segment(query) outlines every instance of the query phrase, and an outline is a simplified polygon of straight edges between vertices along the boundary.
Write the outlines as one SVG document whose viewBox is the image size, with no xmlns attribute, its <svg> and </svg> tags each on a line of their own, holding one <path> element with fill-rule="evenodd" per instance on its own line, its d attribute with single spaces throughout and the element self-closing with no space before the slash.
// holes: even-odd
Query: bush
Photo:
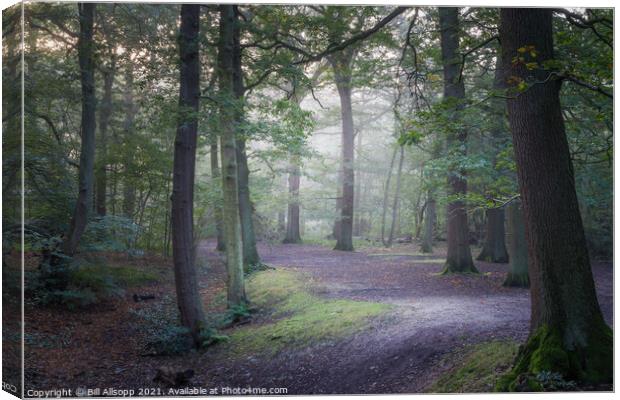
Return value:
<svg viewBox="0 0 620 400">
<path fill-rule="evenodd" d="M 139 226 L 130 219 L 118 216 L 108 215 L 91 219 L 83 236 L 80 248 L 84 251 L 94 251 L 96 252 L 107 251 L 117 252 L 122 251 L 127 251 L 133 253 L 131 249 L 136 241 L 139 230 Z"/>
<path fill-rule="evenodd" d="M 102 264 L 94 264 L 83 261 L 76 261 L 66 257 L 56 261 L 45 261 L 40 264 L 39 270 L 28 272 L 27 279 L 28 293 L 32 295 L 36 302 L 47 305 L 52 304 L 65 306 L 70 309 L 83 308 L 106 300 L 124 295 L 124 287 L 137 285 L 158 279 L 155 274 L 146 272 L 130 267 L 114 267 Z"/>
</svg>

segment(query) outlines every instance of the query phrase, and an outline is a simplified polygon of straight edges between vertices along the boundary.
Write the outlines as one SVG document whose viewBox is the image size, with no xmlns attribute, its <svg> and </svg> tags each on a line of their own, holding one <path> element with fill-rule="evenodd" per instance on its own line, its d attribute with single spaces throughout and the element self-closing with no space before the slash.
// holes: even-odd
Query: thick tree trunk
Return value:
<svg viewBox="0 0 620 400">
<path fill-rule="evenodd" d="M 510 270 L 503 285 L 513 287 L 529 287 L 528 260 L 527 246 L 525 228 L 522 206 L 520 200 L 515 200 L 506 207 L 509 249 L 510 259 Z"/>
<path fill-rule="evenodd" d="M 238 180 L 236 142 L 235 138 L 236 104 L 233 83 L 234 82 L 233 53 L 234 42 L 233 35 L 235 20 L 234 5 L 220 5 L 220 31 L 218 59 L 218 73 L 219 87 L 224 104 L 220 108 L 220 150 L 221 154 L 223 199 L 222 218 L 226 251 L 226 259 L 228 275 L 228 307 L 242 306 L 247 303 L 244 280 L 242 238 L 239 211 Z"/>
<path fill-rule="evenodd" d="M 283 243 L 301 243 L 300 226 L 300 208 L 299 203 L 300 173 L 299 159 L 299 155 L 292 155 L 290 161 L 288 182 L 289 190 L 289 196 L 287 218 L 287 225 L 286 234 Z"/>
<path fill-rule="evenodd" d="M 500 389 L 514 389 L 520 374 L 535 374 L 542 371 L 560 372 L 566 379 L 575 379 L 592 383 L 602 382 L 611 383 L 613 378 L 613 333 L 604 321 L 597 299 L 574 183 L 573 169 L 564 125 L 559 96 L 561 81 L 542 68 L 529 69 L 522 63 L 512 61 L 522 55 L 526 62 L 542 63 L 553 59 L 552 9 L 502 8 L 500 30 L 502 54 L 507 74 L 517 80 L 536 83 L 517 95 L 510 96 L 507 101 L 525 222 L 529 259 L 529 272 L 531 287 L 531 326 L 529 341 L 520 351 L 515 368 L 499 384 Z M 536 56 L 518 51 L 525 46 L 533 46 Z"/>
<path fill-rule="evenodd" d="M 82 103 L 81 123 L 82 121 L 80 164 L 78 179 L 78 196 L 67 236 L 62 248 L 66 254 L 71 256 L 75 253 L 86 227 L 92 203 L 95 153 L 96 109 L 94 70 L 94 57 L 93 24 L 96 4 L 91 3 L 78 3 L 80 23 L 80 35 L 78 41 L 78 53 L 81 81 Z"/>
<path fill-rule="evenodd" d="M 486 210 L 486 226 L 485 241 L 481 252 L 477 258 L 477 260 L 495 263 L 507 263 L 509 259 L 505 243 L 505 233 L 504 224 L 505 214 L 503 208 L 491 208 Z"/>
<path fill-rule="evenodd" d="M 424 223 L 424 231 L 423 238 L 420 250 L 423 253 L 433 253 L 434 231 L 435 222 L 436 218 L 436 201 L 432 192 L 429 189 L 428 196 L 425 210 Z"/>
<path fill-rule="evenodd" d="M 342 191 L 341 212 L 339 224 L 339 235 L 336 237 L 337 241 L 335 248 L 336 250 L 353 251 L 352 235 L 353 231 L 354 197 L 354 185 L 355 181 L 354 166 L 354 128 L 351 98 L 352 91 L 351 82 L 351 72 L 350 68 L 353 57 L 352 50 L 345 50 L 330 58 L 340 99 L 342 122 Z"/>
<path fill-rule="evenodd" d="M 458 8 L 452 7 L 440 7 L 439 12 L 439 22 L 441 33 L 441 46 L 444 75 L 444 101 L 453 108 L 452 114 L 453 120 L 457 123 L 462 107 L 459 103 L 463 101 L 465 96 L 464 83 L 460 75 L 461 60 L 458 53 L 459 43 L 459 31 Z M 460 200 L 452 200 L 447 207 L 447 234 L 448 250 L 444 273 L 478 273 L 473 262 L 469 245 L 469 236 L 468 219 L 464 202 Z M 464 172 L 458 165 L 450 165 L 448 172 L 448 195 L 461 197 L 467 194 L 467 183 Z M 467 138 L 467 132 L 461 128 L 458 132 L 448 132 L 448 148 L 459 156 L 464 156 Z"/>
<path fill-rule="evenodd" d="M 102 216 L 106 216 L 107 186 L 107 133 L 110 119 L 112 112 L 112 95 L 113 83 L 115 78 L 116 68 L 116 62 L 115 55 L 112 54 L 110 66 L 105 69 L 103 73 L 104 90 L 100 108 L 99 109 L 99 139 L 98 164 L 95 179 L 95 192 L 96 196 L 95 200 L 96 206 L 95 206 L 97 215 Z"/>
<path fill-rule="evenodd" d="M 391 226 L 387 246 L 389 247 L 392 245 L 394 237 L 395 229 L 397 222 L 397 217 L 399 214 L 399 204 L 400 198 L 401 180 L 402 172 L 404 157 L 404 146 L 400 146 L 400 156 L 398 168 L 397 170 L 395 194 L 394 196 L 392 210 L 392 217 Z M 399 231 L 400 234 L 400 228 Z"/>
<path fill-rule="evenodd" d="M 204 313 L 198 285 L 194 260 L 193 233 L 193 201 L 198 123 L 196 114 L 199 108 L 200 87 L 199 30 L 200 4 L 181 5 L 181 23 L 179 39 L 180 62 L 180 77 L 179 118 L 175 141 L 173 169 L 172 218 L 172 235 L 174 270 L 177 299 L 182 324 L 189 329 L 196 345 L 200 345 L 205 323 Z"/>
<path fill-rule="evenodd" d="M 225 251 L 225 243 L 223 235 L 222 216 L 222 203 L 219 198 L 218 201 L 214 206 L 214 213 L 216 232 L 217 238 L 216 251 Z M 213 182 L 217 182 L 221 180 L 221 176 L 219 163 L 217 139 L 210 146 L 210 158 L 211 176 Z"/>
</svg>

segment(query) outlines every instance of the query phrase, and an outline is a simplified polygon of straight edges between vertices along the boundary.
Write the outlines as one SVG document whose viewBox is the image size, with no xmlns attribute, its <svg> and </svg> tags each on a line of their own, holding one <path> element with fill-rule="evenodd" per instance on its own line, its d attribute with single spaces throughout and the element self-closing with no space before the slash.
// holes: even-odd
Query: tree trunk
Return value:
<svg viewBox="0 0 620 400">
<path fill-rule="evenodd" d="M 505 238 L 504 221 L 505 217 L 504 209 L 500 207 L 501 208 L 494 208 L 486 209 L 486 226 L 485 241 L 481 252 L 477 258 L 477 260 L 495 263 L 507 263 L 509 259 L 505 244 Z"/>
<path fill-rule="evenodd" d="M 78 196 L 67 236 L 63 245 L 65 254 L 72 256 L 76 251 L 87 224 L 89 211 L 91 210 L 93 187 L 95 152 L 96 110 L 94 70 L 94 57 L 93 24 L 96 4 L 90 3 L 78 3 L 80 26 L 80 33 L 78 41 L 78 53 L 81 81 L 82 105 L 81 122 L 81 141 L 80 164 L 78 179 Z"/>
<path fill-rule="evenodd" d="M 300 161 L 298 155 L 293 155 L 290 160 L 288 184 L 289 188 L 289 196 L 287 218 L 287 225 L 286 234 L 283 243 L 301 243 L 300 226 L 299 187 L 300 189 Z"/>
<path fill-rule="evenodd" d="M 341 228 L 342 201 L 342 183 L 343 179 L 342 166 L 342 162 L 341 160 L 337 176 L 337 186 L 336 205 L 335 203 L 336 209 L 336 217 L 334 221 L 332 233 L 333 239 L 337 240 L 340 236 Z"/>
<path fill-rule="evenodd" d="M 506 251 L 504 225 L 504 211 L 501 207 L 500 209 L 487 209 L 486 214 L 487 220 L 484 245 L 482 251 L 477 259 L 479 260 L 498 263 L 503 263 L 508 262 L 509 256 Z M 497 118 L 494 122 L 490 137 L 490 145 L 492 149 L 499 145 L 500 140 L 505 140 L 507 135 L 506 129 L 504 128 L 505 114 L 505 99 L 497 98 L 492 102 L 492 107 L 497 110 Z M 497 63 L 494 78 L 493 88 L 499 91 L 505 89 L 504 77 L 501 56 L 499 53 L 496 62 Z M 495 173 L 492 175 L 492 179 L 498 179 L 497 164 L 497 154 L 492 154 L 492 169 Z"/>
<path fill-rule="evenodd" d="M 523 216 L 522 204 L 518 199 L 509 204 L 506 209 L 507 217 L 508 237 L 510 260 L 510 270 L 503 285 L 511 287 L 529 287 L 528 258 L 525 228 Z"/>
<path fill-rule="evenodd" d="M 205 318 L 199 290 L 194 262 L 193 241 L 193 202 L 198 120 L 196 114 L 199 108 L 200 86 L 200 63 L 198 46 L 200 5 L 181 5 L 181 22 L 179 39 L 180 63 L 180 87 L 178 128 L 176 133 L 173 168 L 172 221 L 172 237 L 174 270 L 177 299 L 182 324 L 189 329 L 196 345 L 199 346 L 205 325 Z"/>
<path fill-rule="evenodd" d="M 126 218 L 133 219 L 135 208 L 135 187 L 129 176 L 135 173 L 133 163 L 133 153 L 132 140 L 136 110 L 133 97 L 133 66 L 129 64 L 126 71 L 124 100 L 125 112 L 126 112 L 123 124 L 123 131 L 125 138 L 125 146 L 130 146 L 130 148 L 125 148 L 125 158 L 124 162 L 125 176 L 125 181 L 123 187 L 123 213 Z"/>
<path fill-rule="evenodd" d="M 352 91 L 351 82 L 351 64 L 353 57 L 352 50 L 348 49 L 341 52 L 329 58 L 333 70 L 341 104 L 342 128 L 342 191 L 341 212 L 339 226 L 339 230 L 335 250 L 353 251 L 352 235 L 354 206 L 354 129 L 351 98 Z"/>
<path fill-rule="evenodd" d="M 432 192 L 429 189 L 428 193 L 427 204 L 426 203 L 424 222 L 424 233 L 422 242 L 420 250 L 423 253 L 433 253 L 434 230 L 436 215 L 436 201 Z"/>
<path fill-rule="evenodd" d="M 522 55 L 526 62 L 542 63 L 553 59 L 552 9 L 501 8 L 500 33 L 502 56 L 507 74 L 517 81 L 538 82 L 516 95 L 510 96 L 507 102 L 510 125 L 512 133 L 519 184 L 524 213 L 529 260 L 529 273 L 531 285 L 531 317 L 530 338 L 519 354 L 514 368 L 499 384 L 499 389 L 514 389 L 520 374 L 535 374 L 542 371 L 560 372 L 566 379 L 574 379 L 590 383 L 611 383 L 613 378 L 613 335 L 603 318 L 597 299 L 574 183 L 573 168 L 562 115 L 559 94 L 561 82 L 543 68 L 528 69 L 523 63 L 512 61 Z M 536 53 L 536 57 L 518 50 L 531 45 Z"/>
<path fill-rule="evenodd" d="M 261 264 L 260 258 L 257 249 L 253 220 L 254 208 L 250 198 L 249 177 L 249 170 L 246 151 L 246 143 L 242 132 L 238 131 L 236 135 L 236 152 L 237 160 L 239 207 L 243 249 L 243 262 L 246 270 Z M 242 50 L 240 40 L 240 24 L 236 21 L 233 27 L 233 91 L 236 99 L 235 116 L 235 127 L 238 129 L 244 122 L 244 112 L 243 105 L 245 89 L 243 80 L 242 59 Z M 237 5 L 233 6 L 235 21 L 237 17 Z"/>
<path fill-rule="evenodd" d="M 355 215 L 353 227 L 353 236 L 361 236 L 362 233 L 360 228 L 361 222 L 361 217 L 360 206 L 362 198 L 362 192 L 361 188 L 362 182 L 362 175 L 361 164 L 356 162 L 355 194 L 354 205 Z M 362 132 L 358 131 L 356 135 L 357 139 L 357 150 L 358 158 L 362 151 Z"/>
<path fill-rule="evenodd" d="M 100 141 L 98 155 L 99 160 L 95 177 L 96 211 L 97 215 L 102 216 L 106 216 L 107 174 L 107 133 L 110 119 L 112 112 L 112 92 L 116 69 L 116 58 L 114 52 L 111 57 L 110 67 L 105 67 L 103 74 L 104 91 L 99 112 L 99 131 Z"/>
<path fill-rule="evenodd" d="M 286 228 L 286 213 L 283 211 L 279 211 L 277 215 L 278 233 L 279 236 L 283 234 L 285 234 Z"/>
<path fill-rule="evenodd" d="M 404 146 L 400 146 L 400 158 L 397 172 L 396 181 L 396 188 L 394 197 L 393 201 L 391 226 L 387 246 L 390 247 L 393 242 L 395 230 L 395 226 L 397 222 L 397 215 L 399 215 L 399 202 L 400 198 L 401 180 L 402 172 L 404 157 Z M 400 234 L 400 228 L 399 231 Z"/>
<path fill-rule="evenodd" d="M 260 258 L 257 250 L 256 243 L 253 220 L 253 205 L 250 198 L 249 183 L 249 171 L 245 147 L 245 140 L 241 139 L 237 139 L 236 144 L 236 150 L 238 170 L 238 182 L 239 208 L 243 247 L 243 262 L 246 270 L 254 266 L 260 265 Z"/>
<path fill-rule="evenodd" d="M 214 205 L 214 214 L 217 240 L 216 251 L 225 251 L 225 243 L 223 235 L 222 216 L 222 205 L 221 198 L 218 198 L 218 202 Z M 221 178 L 220 167 L 219 165 L 217 137 L 214 142 L 210 146 L 210 162 L 212 181 L 217 183 Z"/>
<path fill-rule="evenodd" d="M 389 167 L 388 174 L 386 181 L 384 190 L 382 215 L 381 222 L 381 241 L 385 247 L 389 247 L 388 243 L 385 239 L 385 232 L 389 199 L 389 192 L 393 168 L 397 153 L 398 149 L 395 147 L 392 155 Z"/>
<path fill-rule="evenodd" d="M 460 76 L 461 59 L 458 53 L 459 43 L 459 31 L 458 8 L 452 7 L 440 7 L 439 12 L 439 22 L 441 33 L 441 46 L 444 75 L 444 100 L 452 109 L 452 118 L 457 124 L 465 95 L 464 83 Z M 464 202 L 460 200 L 452 200 L 447 207 L 447 234 L 448 250 L 444 273 L 478 273 L 473 262 L 469 245 L 469 236 L 468 219 Z M 450 165 L 448 172 L 448 195 L 461 197 L 467 194 L 467 183 L 464 171 L 457 165 Z M 448 149 L 455 152 L 458 158 L 464 155 L 467 138 L 467 132 L 461 128 L 456 132 L 448 132 Z"/>
<path fill-rule="evenodd" d="M 236 151 L 235 129 L 236 113 L 234 109 L 236 105 L 233 87 L 233 49 L 234 45 L 233 34 L 235 19 L 234 5 L 220 5 L 220 31 L 218 59 L 218 71 L 219 89 L 224 103 L 220 108 L 220 151 L 222 167 L 222 179 L 223 197 L 222 218 L 226 251 L 226 259 L 228 275 L 228 307 L 240 306 L 247 303 L 244 280 L 242 240 L 240 218 L 239 214 L 238 177 Z"/>
</svg>

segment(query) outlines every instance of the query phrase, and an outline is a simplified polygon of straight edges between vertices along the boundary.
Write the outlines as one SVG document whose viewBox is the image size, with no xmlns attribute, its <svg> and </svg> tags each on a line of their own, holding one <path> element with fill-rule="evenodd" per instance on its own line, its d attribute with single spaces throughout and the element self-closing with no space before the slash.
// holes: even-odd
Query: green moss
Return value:
<svg viewBox="0 0 620 400">
<path fill-rule="evenodd" d="M 564 378 L 589 384 L 608 383 L 612 381 L 613 367 L 613 333 L 603 320 L 592 325 L 589 333 L 588 344 L 586 348 L 567 349 L 564 345 L 560 331 L 544 325 L 537 330 L 519 352 L 514 368 L 501 379 L 496 387 L 496 391 L 511 391 L 528 389 L 532 391 L 536 390 L 536 385 L 529 384 L 524 388 L 523 381 L 543 372 L 551 372 L 558 373 Z"/>
<path fill-rule="evenodd" d="M 558 372 L 565 376 L 569 373 L 570 365 L 567 352 L 563 349 L 562 340 L 558 332 L 545 328 L 540 331 L 537 345 L 530 357 L 528 372 L 536 374 L 545 371 L 551 371 Z"/>
<path fill-rule="evenodd" d="M 466 356 L 452 369 L 444 374 L 434 383 L 428 388 L 427 392 L 440 393 L 462 393 L 485 392 L 493 391 L 496 381 L 500 378 L 499 371 L 509 368 L 513 361 L 517 351 L 518 346 L 515 342 L 509 341 L 494 341 L 474 346 L 469 349 Z"/>
<path fill-rule="evenodd" d="M 260 325 L 245 325 L 231 332 L 228 344 L 233 352 L 237 354 L 260 353 L 275 353 L 287 347 L 301 347 L 347 336 L 367 326 L 370 319 L 389 310 L 390 306 L 379 303 L 344 300 L 331 300 L 318 297 L 312 293 L 312 284 L 310 279 L 298 273 L 279 269 L 256 273 L 248 283 L 248 293 L 253 304 L 262 308 L 269 308 L 269 321 Z"/>
</svg>

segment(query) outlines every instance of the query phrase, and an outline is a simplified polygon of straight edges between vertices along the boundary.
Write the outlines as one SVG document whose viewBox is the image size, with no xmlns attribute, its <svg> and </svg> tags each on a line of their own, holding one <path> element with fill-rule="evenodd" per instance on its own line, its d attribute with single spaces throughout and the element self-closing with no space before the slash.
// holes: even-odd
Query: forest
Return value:
<svg viewBox="0 0 620 400">
<path fill-rule="evenodd" d="M 614 10 L 602 8 L 506 8 L 300 4 L 292 5 L 27 2 L 3 10 L 2 17 L 2 316 L 3 390 L 20 397 L 349 394 L 613 391 L 613 118 Z"/>
</svg>

